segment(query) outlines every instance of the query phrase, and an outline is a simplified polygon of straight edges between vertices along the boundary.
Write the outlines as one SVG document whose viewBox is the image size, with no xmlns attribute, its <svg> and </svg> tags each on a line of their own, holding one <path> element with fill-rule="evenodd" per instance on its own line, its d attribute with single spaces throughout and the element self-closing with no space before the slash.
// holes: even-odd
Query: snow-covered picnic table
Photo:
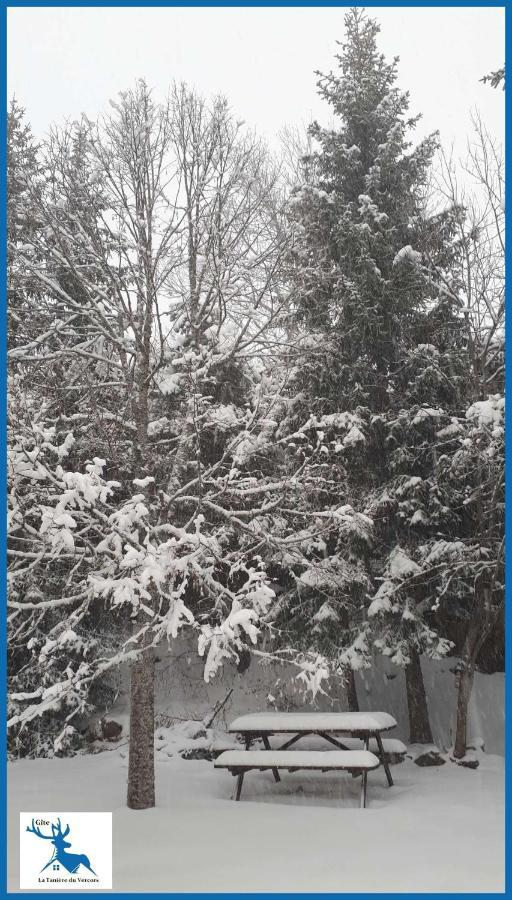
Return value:
<svg viewBox="0 0 512 900">
<path fill-rule="evenodd" d="M 237 718 L 230 724 L 228 731 L 232 733 L 253 734 L 271 734 L 295 732 L 301 735 L 322 732 L 331 732 L 364 736 L 369 735 L 373 736 L 392 729 L 396 727 L 397 723 L 393 716 L 384 712 L 308 712 L 304 713 L 270 712 L 245 714 Z"/>
<path fill-rule="evenodd" d="M 280 780 L 279 769 L 294 771 L 300 769 L 343 770 L 362 775 L 361 806 L 366 805 L 366 777 L 368 771 L 383 765 L 389 786 L 393 785 L 387 753 L 405 752 L 405 746 L 396 740 L 383 742 L 382 734 L 396 727 L 397 721 L 386 712 L 301 713 L 266 712 L 248 714 L 238 717 L 230 725 L 227 731 L 241 735 L 245 742 L 245 751 L 229 751 L 220 755 L 215 762 L 216 768 L 227 768 L 238 777 L 236 800 L 240 799 L 244 773 L 252 769 L 272 769 L 276 781 Z M 289 752 L 289 747 L 308 735 L 317 735 L 336 747 L 338 752 L 298 751 Z M 293 735 L 278 747 L 271 747 L 270 738 L 282 734 Z M 260 738 L 265 750 L 250 750 L 251 743 Z M 338 738 L 345 735 L 345 743 Z M 361 742 L 354 746 L 354 738 Z"/>
</svg>

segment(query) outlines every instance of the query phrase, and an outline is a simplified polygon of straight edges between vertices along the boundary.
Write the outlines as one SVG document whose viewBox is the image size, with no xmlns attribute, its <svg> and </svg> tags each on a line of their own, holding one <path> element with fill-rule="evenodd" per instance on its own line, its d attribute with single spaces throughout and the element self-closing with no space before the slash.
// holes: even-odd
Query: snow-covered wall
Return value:
<svg viewBox="0 0 512 900">
<path fill-rule="evenodd" d="M 504 723 L 505 711 L 504 688 L 504 672 L 488 675 L 476 673 L 469 709 L 468 744 L 475 746 L 484 745 L 486 752 L 504 755 Z M 408 720 L 404 672 L 379 656 L 374 668 L 356 676 L 359 703 L 362 710 L 381 709 L 390 712 L 398 722 L 396 736 L 408 741 Z M 422 665 L 432 730 L 434 740 L 441 748 L 446 749 L 453 745 L 456 703 L 456 680 L 453 670 L 459 660 L 452 658 L 434 660 L 423 658 Z"/>
<path fill-rule="evenodd" d="M 172 642 L 170 651 L 164 646 L 158 654 L 156 711 L 160 714 L 179 719 L 202 719 L 233 687 L 233 692 L 216 722 L 219 727 L 241 713 L 269 709 L 318 709 L 338 711 L 347 709 L 345 693 L 338 685 L 332 685 L 330 697 L 318 696 L 314 704 L 308 703 L 293 687 L 291 670 L 272 665 L 262 665 L 252 661 L 248 670 L 239 674 L 232 665 L 225 665 L 210 685 L 203 679 L 203 663 L 192 644 L 182 637 Z M 486 752 L 504 755 L 504 673 L 490 675 L 476 674 L 470 706 L 469 725 L 470 744 L 484 744 Z M 373 669 L 356 675 L 357 692 L 361 710 L 383 710 L 392 714 L 399 724 L 395 736 L 408 741 L 408 722 L 404 672 L 379 656 Z M 454 670 L 457 659 L 432 660 L 424 658 L 422 663 L 434 741 L 445 750 L 453 744 L 456 691 Z M 113 712 L 127 713 L 127 680 L 125 676 L 121 694 Z"/>
</svg>

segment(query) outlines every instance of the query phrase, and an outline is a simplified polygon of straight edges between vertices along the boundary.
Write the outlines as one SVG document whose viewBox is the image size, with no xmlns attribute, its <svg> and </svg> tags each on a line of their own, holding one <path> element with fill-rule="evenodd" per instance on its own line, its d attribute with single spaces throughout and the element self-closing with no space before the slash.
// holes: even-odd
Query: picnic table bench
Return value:
<svg viewBox="0 0 512 900">
<path fill-rule="evenodd" d="M 215 768 L 226 768 L 237 777 L 235 799 L 239 801 L 245 773 L 251 769 L 272 770 L 275 780 L 280 781 L 279 770 L 296 771 L 300 769 L 327 771 L 343 770 L 362 776 L 360 806 L 366 807 L 367 773 L 383 764 L 389 787 L 393 783 L 382 735 L 396 726 L 396 721 L 389 713 L 377 712 L 333 713 L 284 713 L 270 712 L 249 714 L 236 718 L 228 728 L 228 732 L 240 734 L 245 742 L 245 750 L 224 751 L 214 762 Z M 307 735 L 317 735 L 336 747 L 336 751 L 290 751 L 290 747 Z M 278 735 L 292 735 L 278 747 L 271 747 L 270 740 Z M 394 739 L 388 752 L 406 751 L 405 746 Z M 258 739 L 262 740 L 265 750 L 250 750 L 251 744 Z M 354 738 L 360 743 L 354 747 Z M 340 737 L 346 736 L 344 744 Z"/>
</svg>

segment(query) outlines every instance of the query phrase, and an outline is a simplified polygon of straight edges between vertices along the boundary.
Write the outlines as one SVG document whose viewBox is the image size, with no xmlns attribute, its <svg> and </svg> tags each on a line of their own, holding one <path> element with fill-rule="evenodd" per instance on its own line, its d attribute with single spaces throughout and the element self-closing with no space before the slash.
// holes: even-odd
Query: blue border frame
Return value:
<svg viewBox="0 0 512 900">
<path fill-rule="evenodd" d="M 511 533 L 512 521 L 512 483 L 510 477 L 510 453 L 506 452 L 505 524 L 505 569 L 506 587 L 505 620 L 506 645 L 505 652 L 505 671 L 509 673 L 505 677 L 505 822 L 506 854 L 505 894 L 512 894 L 512 877 L 511 873 L 512 839 L 511 819 L 512 799 L 511 762 L 510 754 L 512 745 L 512 724 L 510 694 L 510 673 L 512 669 L 512 648 L 511 639 L 512 611 L 510 605 L 510 575 L 512 571 L 510 552 L 512 545 Z M 510 240 L 512 236 L 510 218 L 506 214 L 505 223 L 506 253 L 506 319 L 505 352 L 507 362 L 510 354 L 510 341 L 509 334 L 511 295 L 509 274 L 510 262 Z M 511 93 L 506 91 L 505 114 L 505 190 L 507 195 L 511 183 L 510 172 L 510 139 L 512 122 L 511 115 Z M 505 9 L 505 55 L 508 63 L 512 42 L 512 16 L 510 0 L 506 0 Z M 508 397 L 512 384 L 512 371 L 509 364 L 505 371 L 505 388 Z M 509 451 L 512 434 L 512 424 L 506 416 L 506 451 Z"/>
<path fill-rule="evenodd" d="M 329 7 L 349 8 L 353 6 L 360 6 L 365 8 L 378 7 L 448 7 L 452 8 L 463 7 L 491 7 L 508 8 L 510 0 L 488 0 L 484 2 L 477 0 L 454 0 L 450 3 L 443 0 L 431 0 L 431 2 L 408 2 L 408 0 L 395 0 L 395 2 L 379 2 L 379 0 L 370 0 L 364 3 L 343 3 L 336 0 L 324 0 L 318 3 L 313 3 L 306 0 L 282 0 L 278 3 L 271 0 L 248 0 L 248 2 L 239 2 L 239 0 L 224 0 L 220 3 L 213 0 L 183 0 L 175 3 L 162 0 L 145 4 L 134 0 L 127 0 L 127 2 L 101 2 L 101 0 L 90 0 L 90 2 L 65 2 L 65 0 L 51 0 L 47 3 L 27 2 L 20 0 L 12 0 L 8 2 L 2 1 L 2 7 L 7 8 L 22 7 L 26 8 L 51 7 L 122 7 L 141 7 L 145 8 L 168 7 L 218 7 L 222 8 L 241 7 L 312 7 L 316 8 Z"/>
<path fill-rule="evenodd" d="M 6 610 L 6 577 L 7 565 L 6 542 L 7 477 L 6 454 L 6 441 L 7 423 L 6 419 L 7 357 L 6 353 L 7 337 L 7 282 L 6 259 L 7 228 L 6 217 L 6 178 L 7 104 L 5 103 L 0 119 L 1 126 L 0 155 L 0 263 L 2 279 L 0 314 L 0 443 L 2 450 L 2 473 L 0 477 L 0 544 L 1 563 L 0 580 L 0 595 L 4 601 L 1 608 Z M 7 617 L 2 614 L 0 628 L 0 642 L 1 646 L 0 663 L 0 733 L 1 737 L 0 756 L 1 769 L 0 780 L 0 800 L 4 814 L 0 818 L 0 843 L 4 846 L 0 853 L 0 884 L 7 889 L 7 839 L 6 835 L 7 803 L 7 763 L 6 759 L 7 739 L 7 673 L 6 669 L 7 641 L 6 637 Z M 0 80 L 3 97 L 7 100 L 7 72 L 6 47 L 7 13 L 4 0 L 2 0 L 0 27 Z"/>
<path fill-rule="evenodd" d="M 454 0 L 450 3 L 443 0 L 431 0 L 431 2 L 408 2 L 408 0 L 395 0 L 395 2 L 380 2 L 373 0 L 363 3 L 342 3 L 335 0 L 323 0 L 317 4 L 304 0 L 282 0 L 276 3 L 271 0 L 253 0 L 253 2 L 239 2 L 239 0 L 224 0 L 220 3 L 213 0 L 184 0 L 174 3 L 163 0 L 146 4 L 132 0 L 125 2 L 101 2 L 101 0 L 90 0 L 90 2 L 64 2 L 64 0 L 52 0 L 48 3 L 26 2 L 22 0 L 11 0 L 11 2 L 2 2 L 2 6 L 7 8 L 16 7 L 37 8 L 42 6 L 49 7 L 132 7 L 152 8 L 157 7 L 218 7 L 222 8 L 241 7 L 312 7 L 316 8 L 329 7 L 349 8 L 353 6 L 360 6 L 365 8 L 378 7 L 448 7 L 452 8 L 463 7 L 494 7 L 507 8 L 510 0 L 488 0 L 484 2 L 477 0 Z"/>
<path fill-rule="evenodd" d="M 367 8 L 398 7 L 496 7 L 505 9 L 506 60 L 508 65 L 512 36 L 511 0 L 433 0 L 429 2 L 370 0 L 364 3 L 346 3 L 330 0 L 314 3 L 303 0 L 283 0 L 276 2 L 269 0 L 221 0 L 183 0 L 179 2 L 153 2 L 145 4 L 134 0 L 118 2 L 50 0 L 46 3 L 0 0 L 0 81 L 2 96 L 7 100 L 7 8 L 70 7 L 221 7 L 225 8 L 248 7 L 340 7 L 363 6 Z M 6 417 L 6 352 L 7 330 L 6 275 L 6 104 L 0 117 L 1 127 L 0 160 L 0 265 L 2 276 L 2 287 L 0 313 L 0 445 L 3 451 L 3 471 L 0 480 L 0 509 L 6 510 L 6 468 L 5 459 L 7 424 Z M 6 647 L 6 616 L 2 615 L 0 629 L 1 654 L 0 659 L 0 710 L 2 743 L 0 749 L 1 774 L 0 779 L 0 800 L 4 814 L 0 818 L 0 895 L 18 896 L 7 892 L 7 791 L 6 728 L 7 696 Z M 510 748 L 512 744 L 512 714 L 507 676 L 505 682 L 506 713 L 505 728 L 506 770 L 506 818 L 505 827 L 506 871 L 505 896 L 512 896 L 511 858 L 512 854 L 512 830 L 511 826 L 512 786 L 510 767 Z M 512 672 L 512 645 L 511 641 L 512 611 L 508 588 L 512 566 L 510 560 L 512 517 L 512 481 L 509 477 L 511 466 L 507 452 L 506 479 L 506 563 L 507 601 L 505 607 L 506 637 L 506 672 Z M 311 898 L 340 896 L 332 893 L 220 893 L 130 893 L 89 891 L 88 893 L 103 893 L 116 898 L 129 897 L 170 896 L 184 899 L 217 896 L 255 898 L 259 897 L 272 898 L 292 897 Z M 510 180 L 511 92 L 507 91 L 505 99 L 506 183 L 507 196 Z M 6 597 L 6 530 L 5 513 L 0 513 L 1 597 Z M 24 891 L 22 895 L 39 900 L 45 896 L 74 898 L 84 892 L 43 891 L 32 893 Z M 511 302 L 509 280 L 507 276 L 506 296 L 506 354 L 508 359 L 511 342 L 508 336 Z M 341 896 L 356 898 L 368 897 L 395 898 L 395 893 L 346 893 Z M 400 893 L 404 897 L 454 897 L 453 893 L 424 893 Z M 512 225 L 506 217 L 507 275 L 510 262 L 509 246 L 512 235 Z M 507 395 L 512 387 L 512 367 L 508 365 L 505 376 Z M 512 437 L 512 419 L 507 415 L 506 424 L 507 448 Z M 496 897 L 500 894 L 473 893 L 470 897 Z"/>
</svg>

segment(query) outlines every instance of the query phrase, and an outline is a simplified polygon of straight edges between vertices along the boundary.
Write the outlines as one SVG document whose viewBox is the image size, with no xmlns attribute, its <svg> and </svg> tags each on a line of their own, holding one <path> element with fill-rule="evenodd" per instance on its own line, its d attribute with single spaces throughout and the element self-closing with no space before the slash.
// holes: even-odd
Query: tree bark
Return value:
<svg viewBox="0 0 512 900">
<path fill-rule="evenodd" d="M 405 669 L 407 700 L 409 716 L 410 742 L 415 743 L 427 744 L 433 742 L 429 718 L 426 695 L 421 666 L 420 656 L 416 649 L 411 649 L 410 662 Z"/>
<path fill-rule="evenodd" d="M 478 612 L 474 612 L 474 620 L 470 625 L 467 632 L 463 650 L 462 668 L 459 674 L 457 702 L 456 729 L 453 756 L 460 759 L 465 755 L 467 746 L 467 731 L 468 709 L 474 678 L 475 667 L 479 652 L 488 632 L 488 620 L 485 614 L 489 603 L 489 593 L 479 585 L 476 596 L 480 603 L 477 608 Z"/>
<path fill-rule="evenodd" d="M 346 685 L 348 708 L 350 712 L 359 712 L 359 706 L 356 687 L 355 676 L 354 671 L 351 669 L 348 674 L 348 677 Z"/>
<path fill-rule="evenodd" d="M 130 692 L 130 731 L 127 806 L 132 809 L 144 809 L 154 807 L 155 803 L 154 748 L 154 650 L 148 647 L 137 661 L 132 664 Z"/>
<path fill-rule="evenodd" d="M 154 733 L 154 685 L 155 667 L 154 652 L 148 632 L 144 630 L 136 645 L 142 652 L 131 668 L 130 689 L 130 730 L 127 804 L 130 809 L 147 809 L 155 806 Z M 139 325 L 136 362 L 134 376 L 134 416 L 137 433 L 134 460 L 140 477 L 150 473 L 148 446 L 149 394 L 151 363 L 151 338 L 154 321 L 154 266 L 152 250 L 152 219 L 154 204 L 154 197 L 145 193 L 137 202 L 137 219 L 146 223 L 147 231 L 142 230 L 139 239 L 139 265 L 144 288 L 139 290 L 137 298 L 137 320 Z M 134 621 L 134 631 L 140 630 L 140 623 Z M 144 544 L 144 538 L 139 529 L 139 540 Z"/>
<path fill-rule="evenodd" d="M 474 667 L 466 664 L 459 674 L 459 681 L 457 701 L 456 731 L 453 756 L 458 759 L 465 757 L 467 744 L 467 731 L 468 707 L 472 689 L 474 677 Z"/>
</svg>

